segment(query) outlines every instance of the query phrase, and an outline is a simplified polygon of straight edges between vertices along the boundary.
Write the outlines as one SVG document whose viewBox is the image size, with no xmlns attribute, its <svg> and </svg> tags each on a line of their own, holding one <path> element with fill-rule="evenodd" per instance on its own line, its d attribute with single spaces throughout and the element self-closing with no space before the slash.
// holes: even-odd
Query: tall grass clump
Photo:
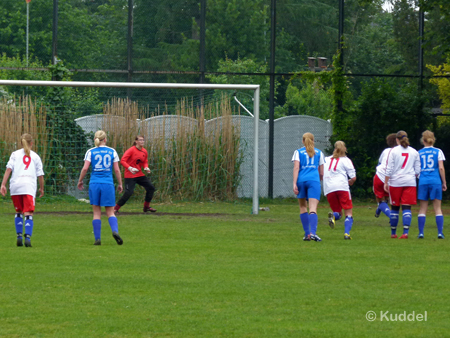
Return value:
<svg viewBox="0 0 450 338">
<path fill-rule="evenodd" d="M 41 104 L 36 103 L 33 99 L 28 96 L 23 96 L 16 98 L 0 98 L 0 160 L 4 168 L 12 152 L 22 148 L 20 141 L 21 134 L 27 133 L 31 134 L 34 141 L 33 146 L 33 150 L 40 155 L 45 171 L 45 165 L 48 161 L 49 157 L 50 140 L 52 139 L 52 130 L 48 128 L 47 123 L 48 121 L 46 108 Z"/>
<path fill-rule="evenodd" d="M 137 103 L 127 100 L 115 99 L 107 103 L 104 110 L 105 114 L 104 125 L 109 138 L 107 143 L 116 149 L 120 155 L 133 144 L 134 137 L 139 134 L 144 136 L 146 142 L 145 146 L 149 155 L 149 166 L 152 171 L 151 178 L 158 190 L 154 198 L 162 201 L 179 200 L 234 200 L 237 196 L 237 191 L 240 181 L 240 166 L 243 161 L 243 152 L 240 146 L 240 127 L 237 122 L 233 123 L 232 111 L 230 101 L 226 99 L 204 105 L 197 105 L 185 98 L 180 100 L 171 112 L 167 106 L 150 113 L 148 109 L 138 107 Z M 205 115 L 215 117 L 205 126 Z M 145 115 L 151 117 L 141 121 Z"/>
</svg>

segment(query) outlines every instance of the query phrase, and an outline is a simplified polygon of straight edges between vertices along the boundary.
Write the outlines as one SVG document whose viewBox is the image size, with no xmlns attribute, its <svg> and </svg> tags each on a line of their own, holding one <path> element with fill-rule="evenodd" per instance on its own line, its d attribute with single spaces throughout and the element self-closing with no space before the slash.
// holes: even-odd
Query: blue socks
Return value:
<svg viewBox="0 0 450 338">
<path fill-rule="evenodd" d="M 108 218 L 108 220 L 110 227 L 113 233 L 114 232 L 118 232 L 118 222 L 116 217 L 114 216 L 112 216 Z"/>
<path fill-rule="evenodd" d="M 390 217 L 390 214 L 391 212 L 387 203 L 385 202 L 380 202 L 378 206 L 378 209 L 382 212 L 388 217 Z"/>
<path fill-rule="evenodd" d="M 426 218 L 426 215 L 424 214 L 419 214 L 418 217 L 418 222 L 419 234 L 424 234 L 424 230 Z M 436 222 L 438 233 L 438 235 L 443 233 L 444 217 L 442 214 L 440 215 L 436 215 Z"/>
<path fill-rule="evenodd" d="M 95 240 L 100 240 L 101 238 L 101 220 L 99 219 L 94 219 L 92 222 Z M 118 222 L 116 217 L 114 216 L 112 216 L 108 218 L 108 220 L 109 224 L 112 231 L 113 232 L 118 232 Z"/>
<path fill-rule="evenodd" d="M 444 217 L 443 215 L 436 215 L 436 225 L 437 223 L 438 234 L 443 234 Z"/>
<path fill-rule="evenodd" d="M 92 221 L 94 234 L 95 240 L 100 240 L 101 238 L 101 220 L 99 219 L 95 219 Z"/>
<path fill-rule="evenodd" d="M 418 222 L 419 234 L 424 234 L 424 228 L 426 220 L 426 215 L 424 214 L 419 214 L 418 217 Z"/>
<path fill-rule="evenodd" d="M 391 234 L 391 235 L 395 235 L 398 223 L 399 215 L 399 211 L 397 210 L 391 210 L 390 215 Z"/>
<path fill-rule="evenodd" d="M 305 234 L 305 236 L 308 236 L 310 234 L 309 217 L 307 212 L 305 213 L 300 214 L 300 218 Z"/>
<path fill-rule="evenodd" d="M 341 214 L 337 212 L 333 212 L 334 216 L 336 221 L 340 219 L 341 218 Z"/>
<path fill-rule="evenodd" d="M 316 213 L 310 213 L 309 216 L 309 222 L 311 229 L 311 234 L 316 235 L 317 228 L 318 224 L 318 217 Z"/>
<path fill-rule="evenodd" d="M 23 234 L 23 219 L 22 214 L 18 213 L 16 213 L 15 218 L 15 223 L 16 233 L 19 234 Z"/>
<path fill-rule="evenodd" d="M 348 215 L 345 219 L 344 225 L 345 227 L 345 232 L 346 234 L 350 234 L 351 228 L 352 230 L 353 221 L 353 217 L 349 216 Z"/>
<path fill-rule="evenodd" d="M 24 220 L 25 226 L 25 235 L 29 235 L 30 237 L 32 236 L 33 228 L 33 216 L 25 216 L 25 222 Z"/>
<path fill-rule="evenodd" d="M 408 234 L 410 225 L 411 225 L 412 216 L 410 208 L 405 210 L 402 210 L 403 214 L 402 216 L 403 224 L 403 234 Z"/>
</svg>

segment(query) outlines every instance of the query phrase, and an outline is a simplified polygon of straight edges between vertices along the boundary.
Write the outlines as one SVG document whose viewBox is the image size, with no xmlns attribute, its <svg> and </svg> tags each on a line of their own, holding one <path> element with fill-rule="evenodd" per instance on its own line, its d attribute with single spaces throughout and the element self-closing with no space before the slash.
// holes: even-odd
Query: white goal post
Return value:
<svg viewBox="0 0 450 338">
<path fill-rule="evenodd" d="M 16 80 L 0 80 L 0 86 L 39 86 L 62 87 L 98 87 L 121 88 L 155 88 L 178 89 L 211 89 L 234 90 L 249 90 L 254 92 L 254 132 L 253 169 L 253 186 L 252 209 L 252 214 L 259 214 L 258 180 L 258 167 L 259 129 L 259 114 L 260 92 L 260 85 L 226 84 L 196 84 L 174 83 L 144 83 L 122 82 L 93 82 L 59 81 L 38 81 Z"/>
</svg>

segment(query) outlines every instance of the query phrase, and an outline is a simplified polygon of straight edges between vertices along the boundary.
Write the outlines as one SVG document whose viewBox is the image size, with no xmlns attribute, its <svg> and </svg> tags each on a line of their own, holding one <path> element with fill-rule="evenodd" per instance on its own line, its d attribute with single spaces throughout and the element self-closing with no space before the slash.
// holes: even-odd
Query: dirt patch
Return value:
<svg viewBox="0 0 450 338">
<path fill-rule="evenodd" d="M 132 212 L 121 212 L 116 216 L 119 218 L 123 216 L 132 215 L 141 215 L 153 217 L 162 216 L 180 216 L 201 217 L 217 217 L 230 216 L 234 214 L 214 213 L 176 213 L 160 212 L 154 213 Z M 69 211 L 65 212 L 56 211 L 54 212 L 35 212 L 35 215 L 62 215 L 60 216 L 69 215 L 92 215 L 92 211 L 88 212 Z M 102 216 L 106 214 L 103 211 Z"/>
</svg>

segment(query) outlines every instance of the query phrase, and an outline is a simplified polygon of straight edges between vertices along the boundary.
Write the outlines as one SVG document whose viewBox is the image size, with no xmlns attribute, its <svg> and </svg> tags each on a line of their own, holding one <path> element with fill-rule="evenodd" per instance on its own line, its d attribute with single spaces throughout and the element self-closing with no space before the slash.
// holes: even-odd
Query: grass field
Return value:
<svg viewBox="0 0 450 338">
<path fill-rule="evenodd" d="M 32 248 L 16 247 L 12 205 L 4 199 L 0 207 L 0 337 L 332 337 L 450 337 L 450 306 L 448 298 L 450 239 L 438 240 L 433 215 L 429 213 L 424 240 L 417 240 L 417 209 L 413 210 L 413 223 L 409 240 L 391 239 L 387 217 L 374 218 L 374 204 L 358 203 L 354 210 L 355 224 L 352 233 L 353 241 L 343 241 L 343 222 L 338 223 L 336 230 L 329 229 L 326 221 L 327 205 L 322 202 L 319 211 L 319 233 L 323 242 L 303 242 L 296 200 L 261 204 L 271 209 L 258 215 L 250 215 L 251 203 L 183 203 L 156 206 L 165 215 L 139 214 L 141 204 L 126 205 L 123 210 L 137 213 L 119 215 L 119 228 L 125 244 L 119 247 L 112 237 L 105 216 L 103 220 L 102 246 L 94 246 L 90 213 L 70 214 L 36 213 Z M 380 312 L 394 314 L 427 314 L 427 321 L 380 321 Z M 181 216 L 170 213 L 190 211 L 215 215 Z M 374 311 L 378 318 L 372 322 L 366 319 L 367 311 Z M 37 211 L 53 207 L 40 205 L 38 200 Z M 80 205 L 78 211 L 89 211 L 89 206 Z M 446 205 L 444 213 L 448 215 L 450 208 Z"/>
</svg>

